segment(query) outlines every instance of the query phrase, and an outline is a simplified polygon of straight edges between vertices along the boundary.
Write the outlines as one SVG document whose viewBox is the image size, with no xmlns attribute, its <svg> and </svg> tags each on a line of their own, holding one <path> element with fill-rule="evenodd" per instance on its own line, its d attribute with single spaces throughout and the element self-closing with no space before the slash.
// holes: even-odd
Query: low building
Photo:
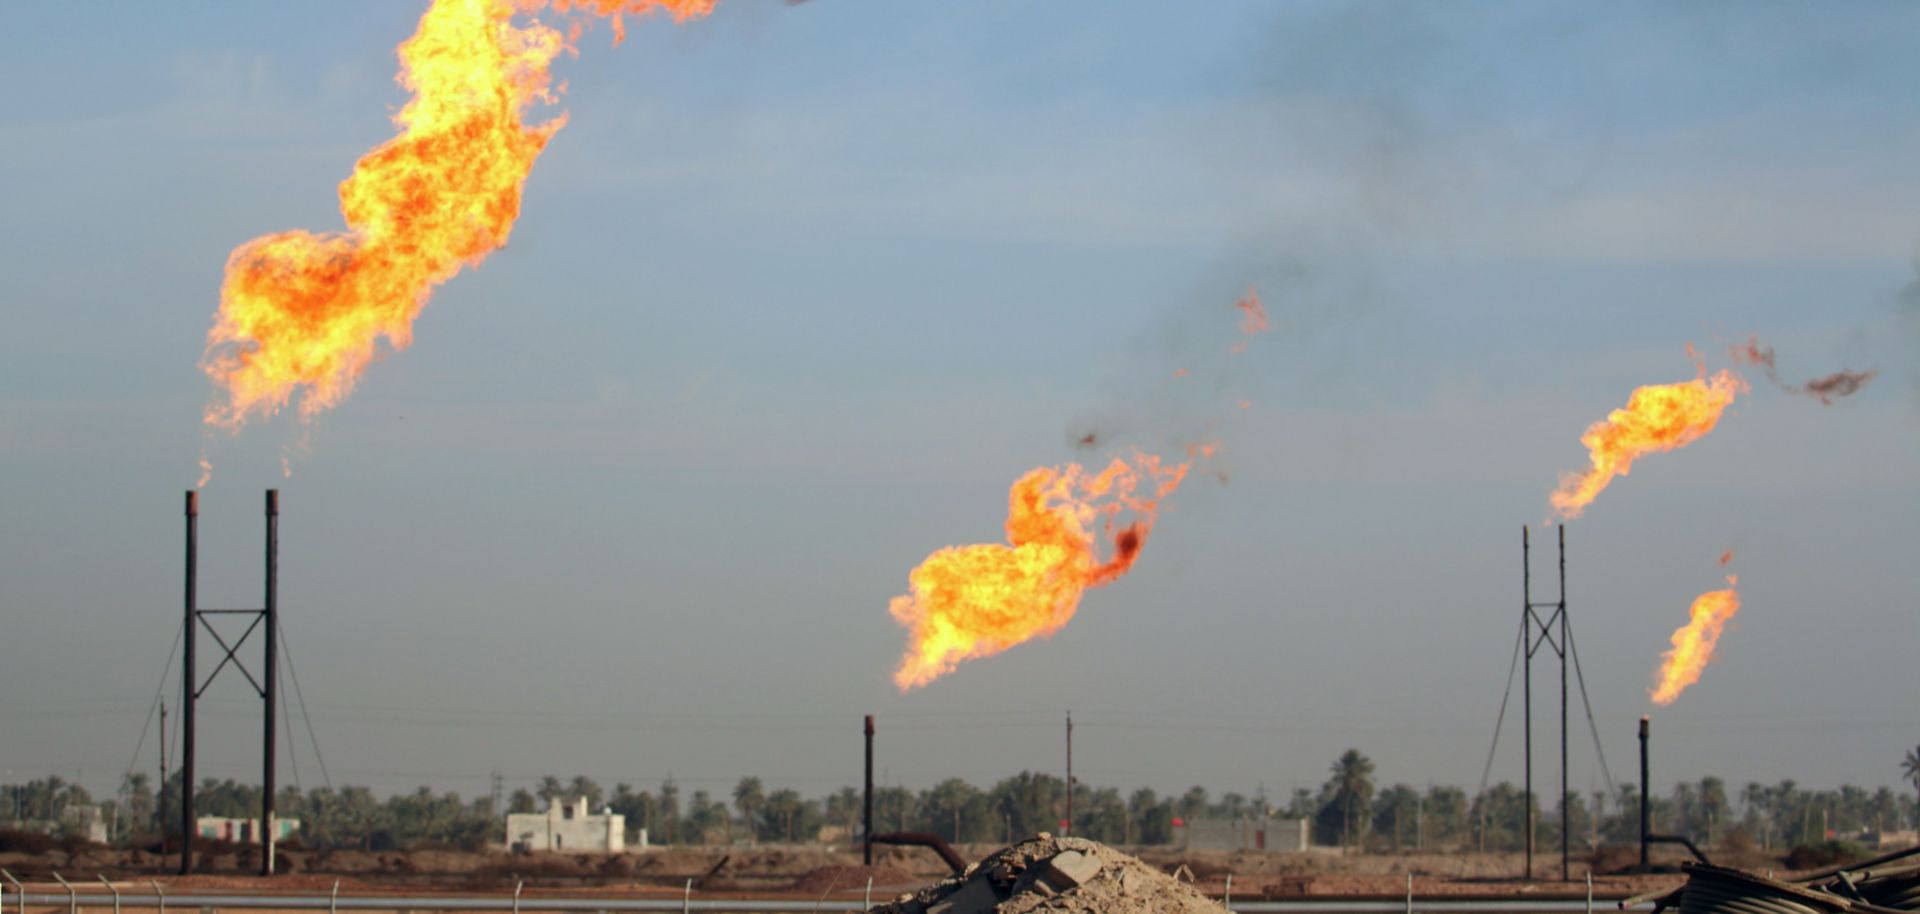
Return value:
<svg viewBox="0 0 1920 914">
<path fill-rule="evenodd" d="M 1912 830 L 1885 830 L 1873 835 L 1869 846 L 1873 847 L 1880 851 L 1892 851 L 1920 845 L 1920 831 Z"/>
<path fill-rule="evenodd" d="M 258 819 L 202 816 L 196 818 L 196 834 L 200 837 L 237 843 L 254 844 L 259 843 Z M 273 841 L 277 844 L 293 836 L 300 830 L 301 822 L 298 818 L 285 818 L 275 815 L 272 820 L 274 825 Z"/>
<path fill-rule="evenodd" d="M 1186 820 L 1174 827 L 1174 844 L 1186 850 L 1234 851 L 1249 850 L 1303 851 L 1311 849 L 1310 822 L 1305 819 L 1284 819 L 1259 816 L 1245 816 L 1237 818 L 1213 818 Z"/>
<path fill-rule="evenodd" d="M 514 852 L 571 851 L 617 853 L 625 851 L 625 817 L 608 809 L 601 815 L 588 815 L 586 798 L 578 798 L 566 804 L 555 800 L 544 813 L 508 814 L 505 844 Z"/>
<path fill-rule="evenodd" d="M 109 825 L 101 806 L 91 805 L 69 805 L 62 810 L 57 821 L 44 819 L 0 821 L 0 829 L 46 835 L 81 839 L 94 843 L 105 844 L 109 839 Z"/>
</svg>

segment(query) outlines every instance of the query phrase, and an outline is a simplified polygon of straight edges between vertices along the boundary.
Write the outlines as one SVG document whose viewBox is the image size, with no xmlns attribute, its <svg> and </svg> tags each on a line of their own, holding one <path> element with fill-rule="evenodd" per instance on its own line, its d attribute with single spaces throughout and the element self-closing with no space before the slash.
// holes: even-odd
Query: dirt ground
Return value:
<svg viewBox="0 0 1920 914">
<path fill-rule="evenodd" d="M 342 892 L 419 891 L 500 891 L 524 880 L 527 891 L 545 894 L 679 894 L 690 879 L 700 893 L 838 896 L 865 892 L 867 875 L 873 876 L 875 898 L 910 890 L 947 875 L 947 868 L 931 850 L 895 847 L 875 848 L 875 868 L 863 869 L 858 849 L 840 850 L 814 845 L 650 849 L 622 854 L 528 854 L 427 850 L 403 852 L 315 851 L 287 848 L 277 854 L 281 875 L 262 879 L 253 848 L 217 844 L 203 853 L 196 875 L 176 877 L 177 858 L 143 851 L 92 846 L 34 854 L 0 854 L 0 867 L 27 881 L 50 880 L 54 871 L 75 882 L 104 876 L 141 885 L 155 877 L 170 891 L 326 891 L 338 880 Z M 1232 875 L 1234 897 L 1400 898 L 1411 874 L 1416 897 L 1583 897 L 1591 858 L 1575 857 L 1569 882 L 1560 882 L 1558 854 L 1536 854 L 1534 881 L 1522 881 L 1523 859 L 1520 854 L 1345 854 L 1338 852 L 1192 852 L 1148 847 L 1125 849 L 1161 872 L 1189 874 L 1198 888 L 1218 896 Z M 1678 857 L 1661 848 L 1654 861 L 1671 872 L 1642 875 L 1611 875 L 1635 859 L 1624 851 L 1604 852 L 1593 871 L 1596 897 L 1611 899 L 1679 885 Z M 984 843 L 956 848 L 965 860 L 978 860 L 1001 849 Z M 1766 861 L 1725 861 L 1758 869 L 1772 865 Z"/>
</svg>

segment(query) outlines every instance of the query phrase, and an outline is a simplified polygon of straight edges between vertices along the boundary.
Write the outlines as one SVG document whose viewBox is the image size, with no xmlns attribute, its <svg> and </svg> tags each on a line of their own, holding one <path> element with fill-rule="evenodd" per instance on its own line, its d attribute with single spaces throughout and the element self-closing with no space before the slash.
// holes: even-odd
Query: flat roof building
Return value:
<svg viewBox="0 0 1920 914">
<path fill-rule="evenodd" d="M 553 801 L 543 813 L 507 815 L 506 842 L 508 849 L 518 852 L 567 851 L 617 853 L 625 851 L 625 816 L 609 810 L 599 815 L 588 815 L 586 798 L 577 798 L 569 802 Z"/>
</svg>

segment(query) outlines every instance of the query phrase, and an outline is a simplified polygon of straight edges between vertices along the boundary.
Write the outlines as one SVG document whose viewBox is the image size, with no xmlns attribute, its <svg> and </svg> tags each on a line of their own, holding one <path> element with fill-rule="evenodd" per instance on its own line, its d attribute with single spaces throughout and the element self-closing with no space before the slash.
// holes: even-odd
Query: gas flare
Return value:
<svg viewBox="0 0 1920 914">
<path fill-rule="evenodd" d="M 1740 607 L 1736 575 L 1727 575 L 1727 589 L 1706 592 L 1697 597 L 1691 606 L 1689 623 L 1674 632 L 1671 638 L 1672 647 L 1663 656 L 1662 666 L 1656 675 L 1656 682 L 1651 692 L 1652 702 L 1663 705 L 1670 704 L 1687 688 L 1699 680 L 1704 669 L 1712 657 L 1718 638 Z"/>
<path fill-rule="evenodd" d="M 1579 440 L 1589 449 L 1591 467 L 1587 472 L 1563 474 L 1559 488 L 1550 495 L 1551 505 L 1562 520 L 1575 519 L 1618 476 L 1628 475 L 1635 459 L 1649 453 L 1669 451 L 1684 447 L 1711 432 L 1727 407 L 1750 388 L 1740 377 L 1724 369 L 1708 379 L 1703 368 L 1700 376 L 1687 382 L 1639 387 L 1631 394 L 1627 407 L 1612 411 L 1606 420 L 1590 426 Z"/>
<path fill-rule="evenodd" d="M 362 157 L 338 190 L 347 230 L 319 234 L 298 230 L 264 236 L 237 247 L 228 259 L 216 323 L 209 333 L 201 368 L 225 391 L 205 412 L 205 422 L 235 432 L 251 416 L 269 417 L 288 405 L 300 390 L 299 413 L 308 419 L 346 397 L 383 338 L 395 352 L 410 345 L 413 322 L 437 286 L 506 244 L 520 207 L 523 183 L 544 146 L 567 121 L 564 112 L 532 125 L 523 120 L 530 107 L 557 98 L 548 65 L 571 46 L 571 37 L 531 17 L 545 8 L 609 17 L 617 37 L 624 33 L 623 14 L 663 11 L 680 21 L 710 13 L 716 0 L 436 0 L 420 19 L 416 32 L 398 47 L 400 83 L 412 96 L 393 118 L 400 134 Z"/>
<path fill-rule="evenodd" d="M 909 574 L 911 594 L 895 597 L 888 608 L 895 621 L 909 629 L 909 645 L 893 678 L 903 692 L 927 684 L 952 671 L 964 660 L 996 654 L 1035 637 L 1053 634 L 1073 617 L 1084 591 L 1117 580 L 1133 566 L 1150 533 L 1160 501 L 1177 489 L 1193 461 L 1166 466 L 1156 455 L 1136 454 L 1130 462 L 1117 458 L 1096 473 L 1075 464 L 1029 470 L 1010 489 L 1007 543 L 946 547 L 932 554 Z M 1111 548 L 1103 559 L 1095 531 Z M 1210 447 L 1194 451 L 1203 457 L 1212 453 Z"/>
</svg>

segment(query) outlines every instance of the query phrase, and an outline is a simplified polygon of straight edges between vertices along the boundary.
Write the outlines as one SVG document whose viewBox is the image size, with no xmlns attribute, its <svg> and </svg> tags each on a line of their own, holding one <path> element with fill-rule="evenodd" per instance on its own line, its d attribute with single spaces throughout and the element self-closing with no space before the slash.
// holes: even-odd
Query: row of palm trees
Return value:
<svg viewBox="0 0 1920 914">
<path fill-rule="evenodd" d="M 1129 793 L 1077 783 L 1073 787 L 1074 831 L 1118 845 L 1161 844 L 1175 840 L 1177 823 L 1207 818 L 1247 822 L 1272 816 L 1307 819 L 1321 844 L 1359 847 L 1500 850 L 1520 846 L 1531 818 L 1539 841 L 1554 843 L 1563 824 L 1582 844 L 1631 843 L 1638 830 L 1638 798 L 1633 787 L 1569 798 L 1563 811 L 1549 794 L 1529 799 L 1513 784 L 1499 783 L 1474 795 L 1454 786 L 1376 786 L 1374 762 L 1355 748 L 1336 757 L 1320 790 L 1299 789 L 1286 799 L 1229 792 L 1215 798 L 1201 787 L 1163 796 L 1146 787 Z M 417 846 L 482 847 L 500 841 L 503 813 L 529 812 L 578 798 L 625 815 L 630 831 L 646 830 L 651 842 L 677 844 L 842 841 L 858 832 L 862 807 L 860 792 L 849 786 L 815 799 L 786 788 L 769 790 L 760 777 L 742 777 L 725 796 L 698 789 L 685 796 L 671 777 L 652 790 L 621 783 L 609 792 L 589 777 L 548 777 L 497 802 L 492 795 L 471 800 L 425 788 L 380 799 L 365 787 L 282 789 L 275 803 L 281 815 L 302 819 L 302 838 L 309 844 L 377 849 Z M 1805 790 L 1789 779 L 1772 785 L 1752 783 L 1738 791 L 1738 812 L 1723 781 L 1707 776 L 1650 801 L 1658 830 L 1716 843 L 1736 829 L 1769 850 L 1816 842 L 1830 834 L 1914 827 L 1920 808 L 1913 795 L 1846 785 L 1834 790 Z M 931 831 L 955 842 L 989 842 L 1059 828 L 1068 790 L 1062 778 L 1044 772 L 1022 772 L 983 788 L 953 777 L 919 792 L 892 785 L 875 790 L 876 830 Z M 68 807 L 94 802 L 80 786 L 53 777 L 0 787 L 0 820 L 58 820 Z M 152 831 L 151 822 L 178 829 L 177 811 L 162 800 L 180 790 L 177 772 L 158 798 L 148 775 L 135 772 L 124 784 L 110 820 L 121 824 L 116 839 Z M 201 815 L 256 816 L 260 794 L 256 786 L 208 779 L 195 791 Z M 1920 794 L 1920 745 L 1903 758 L 1901 772 Z"/>
</svg>

